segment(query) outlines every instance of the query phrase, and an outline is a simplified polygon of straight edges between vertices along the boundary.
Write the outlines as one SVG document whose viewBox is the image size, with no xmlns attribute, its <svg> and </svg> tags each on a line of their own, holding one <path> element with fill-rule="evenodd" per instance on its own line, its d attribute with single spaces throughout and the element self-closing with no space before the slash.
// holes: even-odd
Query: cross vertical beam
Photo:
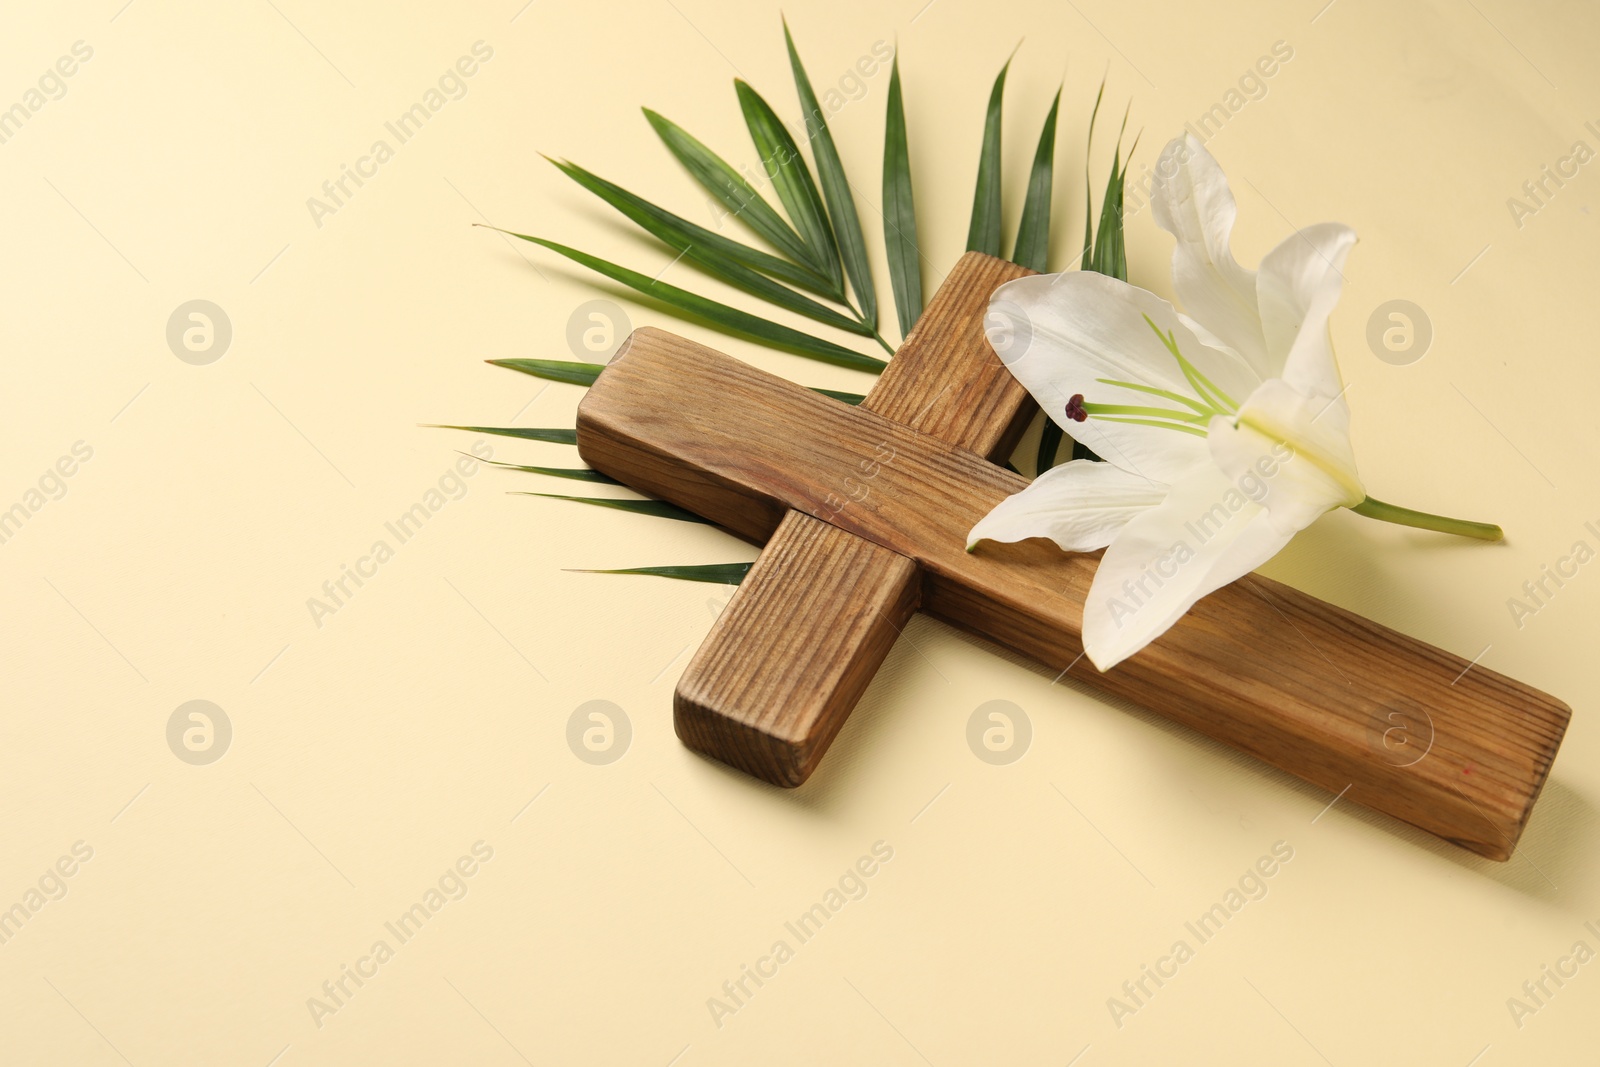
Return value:
<svg viewBox="0 0 1600 1067">
<path fill-rule="evenodd" d="M 895 458 L 885 442 L 860 458 L 853 473 L 806 509 L 789 511 L 681 678 L 674 694 L 674 727 L 684 743 L 777 785 L 802 785 L 836 735 L 921 600 L 921 575 L 914 561 L 885 549 L 866 553 L 860 540 L 829 524 L 844 508 L 871 507 L 875 480 Z M 1035 272 L 979 253 L 968 253 L 959 261 L 860 407 L 999 463 L 1008 456 L 1036 407 L 985 340 L 981 323 L 991 295 L 1000 284 Z"/>
</svg>

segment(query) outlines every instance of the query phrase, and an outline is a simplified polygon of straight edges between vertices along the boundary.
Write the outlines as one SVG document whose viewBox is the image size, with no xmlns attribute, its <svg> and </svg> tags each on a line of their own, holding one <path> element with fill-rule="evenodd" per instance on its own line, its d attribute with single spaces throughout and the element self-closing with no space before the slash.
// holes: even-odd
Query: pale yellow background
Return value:
<svg viewBox="0 0 1600 1067">
<path fill-rule="evenodd" d="M 299 0 L 102 0 L 8 7 L 0 22 L 0 108 L 82 39 L 95 55 L 0 152 L 6 388 L 0 399 L 0 507 L 10 507 L 79 439 L 94 455 L 0 552 L 5 688 L 0 908 L 18 901 L 80 839 L 95 855 L 0 951 L 0 1063 L 39 1064 L 988 1063 L 1593 1064 L 1600 964 L 1587 965 L 1519 1028 L 1506 1003 L 1598 921 L 1594 635 L 1600 618 L 1600 563 L 1518 628 L 1506 602 L 1596 521 L 1595 175 L 1588 167 L 1518 229 L 1505 203 L 1600 118 L 1592 5 L 1491 0 L 1186 3 L 808 2 L 787 9 L 819 89 L 884 40 L 901 45 L 924 252 L 942 270 L 961 252 L 988 81 L 1021 37 L 1005 109 L 1008 234 L 1048 97 L 1064 75 L 1056 260 L 1080 240 L 1087 109 L 1104 70 L 1112 124 L 1131 98 L 1139 167 L 1281 40 L 1295 55 L 1210 143 L 1238 191 L 1240 257 L 1249 264 L 1296 225 L 1338 218 L 1361 233 L 1335 323 L 1363 473 L 1375 496 L 1504 523 L 1509 544 L 1477 547 L 1333 515 L 1271 564 L 1270 574 L 1556 694 L 1574 706 L 1573 725 L 1516 858 L 1493 865 L 1311 788 L 921 618 L 910 627 L 812 783 L 783 793 L 688 753 L 670 729 L 670 691 L 728 592 L 720 587 L 568 573 L 568 568 L 752 559 L 754 550 L 710 529 L 504 494 L 573 486 L 485 468 L 320 629 L 306 603 L 443 475 L 472 436 L 416 428 L 427 421 L 569 426 L 581 392 L 483 366 L 482 358 L 565 357 L 568 315 L 597 292 L 589 275 L 468 224 L 486 220 L 568 241 L 655 273 L 670 262 L 538 158 L 562 153 L 711 225 L 711 211 L 638 116 L 648 102 L 740 161 L 751 159 L 729 83 L 737 70 L 795 117 L 776 5 L 677 0 L 318 5 Z M 305 203 L 481 39 L 494 59 L 336 215 L 315 226 Z M 1108 1002 L 1280 839 L 1295 858 L 1137 1014 L 1114 1024 Z M 306 1005 L 480 839 L 495 851 L 468 886 L 319 1028 Z M 720 1028 L 706 1005 L 880 839 L 894 859 Z M 887 70 L 833 119 L 873 249 Z M 1420 304 L 1436 329 L 1431 351 L 1410 367 L 1380 363 L 1365 343 L 1367 316 L 1390 298 Z M 196 297 L 221 304 L 233 323 L 233 346 L 209 367 L 179 362 L 163 337 L 172 309 Z M 214 700 L 233 722 L 231 750 L 209 767 L 180 763 L 165 742 L 168 716 L 189 699 Z M 567 717 L 592 698 L 617 702 L 632 720 L 632 747 L 609 767 L 582 763 L 566 745 Z M 995 698 L 1025 709 L 1034 739 L 1020 762 L 991 767 L 968 750 L 967 718 Z M 866 378 L 674 325 L 803 383 L 865 390 Z M 1169 244 L 1143 209 L 1128 222 L 1133 280 L 1166 293 Z M 570 449 L 493 438 L 497 459 L 562 465 Z M 679 263 L 665 278 L 716 296 L 726 292 Z M 674 324 L 620 296 L 635 324 Z"/>
</svg>

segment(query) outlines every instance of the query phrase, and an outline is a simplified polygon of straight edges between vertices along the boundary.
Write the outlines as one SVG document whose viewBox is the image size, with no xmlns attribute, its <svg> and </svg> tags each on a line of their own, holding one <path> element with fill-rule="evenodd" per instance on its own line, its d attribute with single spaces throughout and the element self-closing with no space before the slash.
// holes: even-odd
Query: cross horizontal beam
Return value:
<svg viewBox="0 0 1600 1067">
<path fill-rule="evenodd" d="M 1383 811 L 1493 859 L 1509 858 L 1548 771 L 1570 715 L 1566 705 L 1528 686 L 1265 578 L 1250 576 L 1203 599 L 1163 637 L 1108 673 L 1081 662 L 1080 618 L 1097 559 L 1035 541 L 964 551 L 966 532 L 999 501 L 1023 488 L 1026 480 L 963 449 L 870 411 L 851 408 L 667 332 L 637 330 L 589 391 L 578 412 L 578 449 L 588 464 L 643 492 L 673 502 L 759 544 L 771 537 L 788 511 L 800 512 L 912 562 L 920 578 L 920 609 L 1206 734 L 1355 802 Z M 1425 757 L 1403 766 L 1384 745 L 1401 718 L 1432 724 Z M 880 459 L 866 494 L 833 511 L 846 480 L 858 478 L 863 458 Z"/>
</svg>

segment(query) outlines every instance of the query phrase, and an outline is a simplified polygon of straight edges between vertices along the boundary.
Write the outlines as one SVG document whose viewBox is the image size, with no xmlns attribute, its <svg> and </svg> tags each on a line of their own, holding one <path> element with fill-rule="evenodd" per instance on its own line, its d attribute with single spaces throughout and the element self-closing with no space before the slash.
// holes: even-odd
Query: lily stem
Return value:
<svg viewBox="0 0 1600 1067">
<path fill-rule="evenodd" d="M 1498 525 L 1451 518 L 1415 510 L 1383 502 L 1368 496 L 1360 504 L 1352 506 L 1350 510 L 1365 517 L 1411 527 L 1453 534 L 1488 541 L 1503 541 L 1504 533 Z"/>
</svg>

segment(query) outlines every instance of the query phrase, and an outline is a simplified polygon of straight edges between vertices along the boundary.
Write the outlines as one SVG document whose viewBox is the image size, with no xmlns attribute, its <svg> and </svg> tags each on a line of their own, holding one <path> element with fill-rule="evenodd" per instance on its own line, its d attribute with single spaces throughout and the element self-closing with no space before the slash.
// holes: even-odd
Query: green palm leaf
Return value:
<svg viewBox="0 0 1600 1067">
<path fill-rule="evenodd" d="M 590 482 L 599 484 L 622 485 L 619 481 L 591 468 L 561 468 L 516 464 L 493 460 L 480 461 L 502 469 L 539 474 L 552 477 Z"/>
<path fill-rule="evenodd" d="M 1041 273 L 1048 271 L 1051 206 L 1053 186 L 1053 165 L 1056 130 L 1061 94 L 1059 88 L 1044 125 L 1031 169 L 1028 188 L 1011 261 Z"/>
<path fill-rule="evenodd" d="M 570 445 L 576 445 L 576 430 L 560 428 L 519 428 L 431 424 L 427 428 L 441 428 L 512 437 L 529 440 Z"/>
<path fill-rule="evenodd" d="M 1094 238 L 1094 218 L 1092 202 L 1092 180 L 1090 176 L 1090 170 L 1092 154 L 1092 139 L 1099 108 L 1102 102 L 1106 83 L 1104 77 L 1092 109 L 1086 142 L 1085 161 L 1085 238 L 1081 258 L 1080 270 L 1092 270 Z"/>
<path fill-rule="evenodd" d="M 837 237 L 845 272 L 859 303 L 863 324 L 875 331 L 878 319 L 876 292 L 856 206 L 840 157 L 825 118 L 799 56 L 785 19 L 784 36 L 808 135 L 827 207 Z"/>
<path fill-rule="evenodd" d="M 1122 162 L 1119 141 L 1103 198 L 1100 218 L 1094 242 L 1094 252 L 1089 269 L 1124 281 L 1128 280 L 1123 216 L 1126 167 Z"/>
<path fill-rule="evenodd" d="M 1122 181 L 1124 173 L 1120 166 L 1120 147 L 1115 155 L 1112 171 L 1103 200 L 1101 215 L 1096 236 L 1092 270 L 1125 281 L 1127 277 L 1127 266 L 1122 221 Z"/>
<path fill-rule="evenodd" d="M 705 271 L 768 302 L 843 330 L 872 338 L 874 329 L 777 283 L 757 271 L 763 269 L 811 287 L 813 291 L 826 292 L 826 281 L 811 271 L 727 239 L 664 210 L 572 163 L 550 160 L 557 167 Z"/>
<path fill-rule="evenodd" d="M 790 259 L 813 267 L 826 285 L 827 279 L 819 263 L 813 263 L 811 253 L 801 238 L 738 171 L 681 128 L 656 112 L 645 107 L 643 113 L 665 145 L 699 183 L 753 231 Z M 834 279 L 831 287 L 822 294 L 841 300 L 845 294 L 840 280 Z"/>
<path fill-rule="evenodd" d="M 485 361 L 491 364 L 549 380 L 586 386 L 592 385 L 600 372 L 604 369 L 603 365 L 532 359 L 503 359 Z M 816 387 L 810 387 L 813 391 L 850 405 L 857 405 L 866 399 L 863 394 Z M 511 464 L 497 463 L 496 465 L 546 473 L 558 473 L 552 469 L 524 467 Z"/>
<path fill-rule="evenodd" d="M 1054 466 L 1063 440 L 1063 432 L 1059 424 L 1047 413 L 1044 419 L 1036 456 L 1036 477 Z"/>
<path fill-rule="evenodd" d="M 857 370 L 879 372 L 887 365 L 882 361 L 656 280 L 640 273 L 549 240 L 509 231 L 500 231 L 552 250 L 601 274 L 660 301 L 690 317 L 708 322 L 751 340 L 786 349 L 809 358 Z"/>
<path fill-rule="evenodd" d="M 886 249 L 891 282 L 902 340 L 909 334 L 923 309 L 921 259 L 916 238 L 916 227 L 903 99 L 896 55 L 892 65 L 889 85 L 885 137 L 883 184 L 883 214 Z"/>
<path fill-rule="evenodd" d="M 759 178 L 751 180 L 681 128 L 648 108 L 643 112 L 662 142 L 698 183 L 778 254 L 735 240 L 665 209 L 569 161 L 551 160 L 563 173 L 701 270 L 768 303 L 889 347 L 877 330 L 880 310 L 855 195 L 821 106 L 785 20 L 785 44 L 812 154 L 815 176 L 793 134 L 762 96 L 741 78 L 734 81 L 741 112 L 784 214 L 758 192 Z M 500 231 L 546 248 L 661 303 L 672 314 L 701 322 L 755 342 L 851 369 L 881 372 L 883 361 L 547 239 Z M 898 55 L 892 61 L 885 128 L 882 190 L 886 257 L 901 336 L 911 333 L 925 306 Z M 999 257 L 1002 247 L 1002 127 L 1004 91 L 1014 50 L 994 79 L 985 114 L 967 248 Z M 1039 136 L 1011 255 L 1013 261 L 1040 272 L 1049 270 L 1056 140 L 1062 91 L 1057 90 Z M 1086 223 L 1081 268 L 1127 280 L 1123 209 L 1128 157 L 1122 157 L 1120 133 L 1098 220 L 1086 180 Z M 750 571 L 750 563 L 655 566 L 585 571 L 736 584 Z M 590 387 L 604 369 L 603 364 L 521 358 L 487 362 L 551 381 Z M 681 521 L 708 522 L 690 511 L 661 500 L 609 498 L 534 492 L 519 493 Z M 582 466 L 552 467 L 483 460 L 500 468 L 595 484 L 621 485 L 607 474 Z M 575 429 L 447 426 L 453 429 L 575 446 Z M 1047 419 L 1039 442 L 1036 475 L 1055 465 L 1064 439 L 1062 424 Z M 813 387 L 815 392 L 853 406 L 867 399 L 858 393 Z M 1106 86 L 1102 82 L 1091 114 L 1088 149 Z M 1075 441 L 1073 455 L 1093 457 Z"/>
<path fill-rule="evenodd" d="M 530 492 L 519 492 L 512 495 L 526 495 L 574 502 L 609 508 L 632 513 L 689 522 L 709 524 L 708 520 L 675 505 L 663 501 L 585 497 L 557 494 Z"/>
<path fill-rule="evenodd" d="M 1009 57 L 993 84 L 988 103 L 967 245 L 967 249 L 997 257 L 1001 255 L 1001 129 L 1004 85 L 1011 60 Z"/>
<path fill-rule="evenodd" d="M 1120 139 L 1103 200 L 1098 233 L 1094 224 L 1088 156 L 1092 145 L 1093 131 L 1105 85 L 1103 80 L 1091 116 L 1085 163 L 1086 190 L 1085 241 L 1080 269 L 1103 273 L 1127 281 L 1127 271 L 1123 216 L 1125 168 L 1120 161 Z M 1075 460 L 1100 460 L 1098 456 L 1080 441 L 1073 439 L 1071 457 Z M 1060 427 L 1052 421 L 1046 421 L 1045 435 L 1053 434 L 1058 445 L 1061 433 Z M 1039 471 L 1045 471 L 1045 436 L 1041 436 Z M 1050 462 L 1054 462 L 1054 448 L 1051 449 Z"/>
<path fill-rule="evenodd" d="M 528 374 L 554 382 L 567 382 L 573 386 L 594 386 L 595 380 L 605 368 L 597 363 L 564 363 L 559 360 L 483 360 L 483 362 Z M 823 389 L 814 385 L 810 390 L 850 405 L 857 405 L 867 398 L 857 392 L 841 392 L 837 389 Z M 553 470 L 542 467 L 517 467 L 518 470 L 538 470 L 544 474 L 558 474 Z M 500 467 L 514 467 L 518 464 L 495 464 Z"/>
<path fill-rule="evenodd" d="M 499 359 L 485 361 L 489 364 L 514 370 L 547 380 L 586 386 L 592 385 L 599 373 L 604 369 L 604 365 L 596 364 L 535 359 Z"/>
<path fill-rule="evenodd" d="M 682 580 L 729 585 L 740 584 L 751 567 L 752 563 L 727 563 L 725 564 L 656 566 L 615 569 L 585 569 L 575 571 L 579 573 L 635 575 L 654 576 Z"/>
<path fill-rule="evenodd" d="M 839 250 L 826 216 L 822 200 L 809 170 L 792 136 L 764 99 L 742 79 L 735 79 L 735 86 L 746 124 L 766 172 L 772 179 L 783 204 L 811 253 L 811 262 L 820 267 L 833 283 L 842 284 Z"/>
<path fill-rule="evenodd" d="M 771 254 L 734 240 L 682 218 L 569 161 L 547 158 L 553 165 L 653 234 L 677 247 L 688 246 L 710 248 L 724 257 L 750 268 L 832 299 L 840 299 L 843 294 L 830 289 L 826 278 L 811 268 Z"/>
</svg>

